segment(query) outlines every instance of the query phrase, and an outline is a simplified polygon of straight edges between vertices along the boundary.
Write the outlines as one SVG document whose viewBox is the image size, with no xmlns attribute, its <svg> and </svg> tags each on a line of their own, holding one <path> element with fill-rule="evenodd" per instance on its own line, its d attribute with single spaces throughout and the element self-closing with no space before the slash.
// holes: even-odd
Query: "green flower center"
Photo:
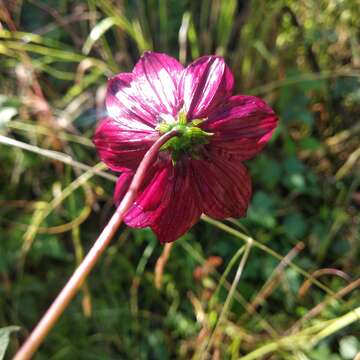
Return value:
<svg viewBox="0 0 360 360">
<path fill-rule="evenodd" d="M 162 118 L 156 129 L 162 134 L 163 134 L 175 129 L 179 132 L 179 135 L 172 138 L 161 147 L 161 151 L 166 151 L 171 152 L 173 164 L 175 164 L 182 156 L 187 155 L 193 158 L 200 158 L 200 152 L 202 145 L 209 143 L 209 137 L 214 134 L 203 131 L 199 126 L 206 119 L 195 119 L 190 122 L 187 121 L 185 112 L 181 111 L 178 115 L 177 119 L 172 119 L 168 120 Z"/>
</svg>

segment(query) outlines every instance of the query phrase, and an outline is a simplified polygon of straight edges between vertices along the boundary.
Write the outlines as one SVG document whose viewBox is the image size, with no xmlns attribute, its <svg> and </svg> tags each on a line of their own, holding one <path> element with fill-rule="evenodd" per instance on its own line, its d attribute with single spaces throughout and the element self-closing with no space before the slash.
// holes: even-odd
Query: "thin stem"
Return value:
<svg viewBox="0 0 360 360">
<path fill-rule="evenodd" d="M 230 260 L 227 266 L 221 276 L 217 286 L 212 296 L 209 301 L 209 304 L 211 308 L 215 303 L 219 295 L 219 293 L 222 287 L 223 287 L 228 275 L 232 269 L 235 264 L 243 253 L 244 253 L 246 245 L 242 245 L 236 252 Z"/>
<path fill-rule="evenodd" d="M 229 309 L 237 287 L 244 269 L 246 263 L 252 246 L 253 241 L 249 240 L 247 244 L 245 249 L 244 254 L 240 262 L 232 284 L 229 292 L 217 322 L 208 342 L 205 342 L 205 348 L 204 355 L 201 359 L 205 359 L 207 355 L 210 350 L 220 325 L 221 325 L 225 318 Z"/>
<path fill-rule="evenodd" d="M 155 266 L 155 285 L 157 289 L 160 289 L 161 287 L 162 280 L 163 276 L 164 268 L 169 259 L 172 247 L 174 243 L 170 243 L 166 243 L 163 249 L 162 253 L 158 259 Z"/>
<path fill-rule="evenodd" d="M 114 214 L 82 262 L 75 271 L 64 287 L 23 345 L 15 356 L 13 360 L 29 360 L 41 344 L 58 319 L 80 288 L 103 252 L 107 247 L 122 222 L 124 215 L 133 203 L 147 171 L 152 164 L 161 146 L 171 138 L 177 135 L 177 131 L 173 130 L 160 137 L 152 146 L 145 155 L 138 168 L 127 192 Z"/>
<path fill-rule="evenodd" d="M 116 181 L 116 177 L 115 176 L 100 170 L 84 164 L 77 161 L 73 159 L 70 155 L 66 154 L 56 151 L 45 149 L 23 142 L 14 139 L 6 136 L 0 135 L 0 144 L 2 144 L 15 147 L 47 157 L 54 160 L 60 161 L 64 163 L 80 169 L 86 171 L 90 171 L 109 180 Z"/>
<path fill-rule="evenodd" d="M 246 242 L 251 240 L 254 246 L 269 254 L 282 262 L 284 257 L 269 247 L 262 243 L 248 236 L 225 224 L 219 221 L 215 220 L 203 215 L 201 219 L 236 237 Z M 335 293 L 321 282 L 315 278 L 313 276 L 291 261 L 289 261 L 288 266 L 294 269 L 298 273 L 302 275 L 307 279 L 313 284 L 324 291 L 328 294 L 333 296 Z"/>
</svg>

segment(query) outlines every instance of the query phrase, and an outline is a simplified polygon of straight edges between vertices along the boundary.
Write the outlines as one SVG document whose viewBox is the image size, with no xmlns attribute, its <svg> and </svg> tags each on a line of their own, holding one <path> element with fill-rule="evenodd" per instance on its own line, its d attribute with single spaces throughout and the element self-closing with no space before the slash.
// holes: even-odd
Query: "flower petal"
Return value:
<svg viewBox="0 0 360 360">
<path fill-rule="evenodd" d="M 273 110 L 261 99 L 253 96 L 240 96 L 232 96 L 223 107 L 209 116 L 209 117 L 201 126 L 204 131 L 215 133 L 211 138 L 211 142 L 208 147 L 211 152 L 225 157 L 229 160 L 235 159 L 240 160 L 245 160 L 252 157 L 263 148 L 270 139 L 272 134 L 276 127 L 278 119 Z"/>
<path fill-rule="evenodd" d="M 134 172 L 128 171 L 130 172 L 123 172 L 119 177 L 116 183 L 114 194 L 113 198 L 116 205 L 118 206 L 122 200 L 128 190 L 134 175 Z"/>
<path fill-rule="evenodd" d="M 224 219 L 230 217 L 241 217 L 245 215 L 249 204 L 251 193 L 251 180 L 246 168 L 241 162 L 232 162 L 219 158 L 213 158 L 208 160 L 193 160 L 192 165 L 200 194 L 202 200 L 203 212 L 209 216 L 216 219 Z"/>
<path fill-rule="evenodd" d="M 183 99 L 186 112 L 189 120 L 199 118 L 207 117 L 219 104 L 227 99 L 232 93 L 234 81 L 232 72 L 225 63 L 223 57 L 213 56 L 205 56 L 198 59 L 188 66 L 184 71 L 180 82 L 179 91 L 179 96 Z"/>
<path fill-rule="evenodd" d="M 175 173 L 175 177 L 169 201 L 166 209 L 162 214 L 151 226 L 161 243 L 170 242 L 174 241 L 187 232 L 199 219 L 202 212 L 200 200 L 200 197 L 194 185 L 195 180 L 190 166 L 179 162 L 176 167 Z"/>
<path fill-rule="evenodd" d="M 169 194 L 170 194 L 174 179 L 173 170 L 169 162 L 169 165 L 161 164 L 154 164 L 149 170 L 137 197 L 132 207 L 127 212 L 124 220 L 127 225 L 132 227 L 139 228 L 150 226 L 162 212 L 166 207 L 166 205 L 169 201 Z"/>
<path fill-rule="evenodd" d="M 93 140 L 102 161 L 114 171 L 135 170 L 147 151 L 158 137 L 158 134 L 153 130 L 130 130 L 123 125 L 123 123 L 111 118 L 104 118 L 99 124 L 96 130 Z"/>
<path fill-rule="evenodd" d="M 125 222 L 130 226 L 140 228 L 151 226 L 161 243 L 174 241 L 184 234 L 186 231 L 198 221 L 201 214 L 201 210 L 199 206 L 199 198 L 193 186 L 194 182 L 190 167 L 185 165 L 180 162 L 174 167 L 169 160 L 167 165 L 158 170 L 152 179 L 140 194 L 134 205 L 128 212 L 125 218 Z"/>
<path fill-rule="evenodd" d="M 178 85 L 183 68 L 181 64 L 175 59 L 164 54 L 151 52 L 145 52 L 138 62 L 135 66 L 132 73 L 121 73 L 109 80 L 106 98 L 106 104 L 108 115 L 133 127 L 142 127 L 146 126 L 155 127 L 160 114 L 167 114 L 176 115 L 180 106 L 178 98 Z"/>
<path fill-rule="evenodd" d="M 135 79 L 134 84 L 141 99 L 141 102 L 147 105 L 155 115 L 166 114 L 177 115 L 180 106 L 177 91 L 180 78 L 183 68 L 181 64 L 175 59 L 165 54 L 146 51 L 135 66 L 133 71 L 134 79 Z"/>
<path fill-rule="evenodd" d="M 106 106 L 108 115 L 113 118 L 122 123 L 124 127 L 131 129 L 150 129 L 155 127 L 156 125 L 157 114 L 153 112 L 151 108 L 143 101 L 141 96 L 134 85 L 134 75 L 131 73 L 121 73 L 108 80 L 108 84 L 106 98 Z"/>
</svg>

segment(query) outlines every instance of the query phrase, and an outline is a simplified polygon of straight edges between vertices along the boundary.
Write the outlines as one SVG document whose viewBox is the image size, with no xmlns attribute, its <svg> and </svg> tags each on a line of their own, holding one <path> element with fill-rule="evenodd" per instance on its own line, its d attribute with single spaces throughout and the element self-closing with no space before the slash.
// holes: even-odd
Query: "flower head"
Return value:
<svg viewBox="0 0 360 360">
<path fill-rule="evenodd" d="M 150 226 L 162 242 L 173 242 L 197 222 L 202 213 L 216 219 L 245 216 L 251 193 L 251 180 L 242 161 L 249 159 L 261 150 L 270 138 L 277 124 L 277 117 L 273 110 L 262 100 L 254 96 L 232 95 L 234 80 L 231 72 L 221 56 L 203 56 L 185 68 L 175 59 L 164 54 L 146 51 L 130 73 L 122 73 L 109 80 L 106 101 L 108 117 L 102 120 L 96 130 L 94 141 L 101 159 L 114 171 L 122 172 L 116 185 L 114 198 L 116 203 L 120 202 L 142 158 L 154 142 L 163 134 L 175 128 L 180 136 L 171 139 L 162 147 L 157 159 L 148 173 L 133 205 L 127 212 L 124 221 L 131 227 L 141 228 Z"/>
</svg>

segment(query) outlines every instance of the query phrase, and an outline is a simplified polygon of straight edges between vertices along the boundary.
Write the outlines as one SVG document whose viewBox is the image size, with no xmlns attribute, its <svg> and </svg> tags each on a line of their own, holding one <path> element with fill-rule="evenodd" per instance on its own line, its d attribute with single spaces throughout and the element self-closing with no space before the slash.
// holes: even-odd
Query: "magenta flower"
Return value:
<svg viewBox="0 0 360 360">
<path fill-rule="evenodd" d="M 136 169 L 146 152 L 158 137 L 174 128 L 179 130 L 179 136 L 171 139 L 162 148 L 146 178 L 134 204 L 126 213 L 125 224 L 137 228 L 151 227 L 162 243 L 176 240 L 198 221 L 202 213 L 216 219 L 244 216 L 248 207 L 251 193 L 251 180 L 242 161 L 249 159 L 261 150 L 270 138 L 277 124 L 277 117 L 273 110 L 262 100 L 256 97 L 240 95 L 232 96 L 234 80 L 232 73 L 220 56 L 203 56 L 185 68 L 175 59 L 160 53 L 146 52 L 135 66 L 132 73 L 121 73 L 109 80 L 106 102 L 108 117 L 101 121 L 96 131 L 94 142 L 101 158 L 113 171 L 122 172 L 116 185 L 114 199 L 118 204 L 124 195 Z"/>
</svg>

